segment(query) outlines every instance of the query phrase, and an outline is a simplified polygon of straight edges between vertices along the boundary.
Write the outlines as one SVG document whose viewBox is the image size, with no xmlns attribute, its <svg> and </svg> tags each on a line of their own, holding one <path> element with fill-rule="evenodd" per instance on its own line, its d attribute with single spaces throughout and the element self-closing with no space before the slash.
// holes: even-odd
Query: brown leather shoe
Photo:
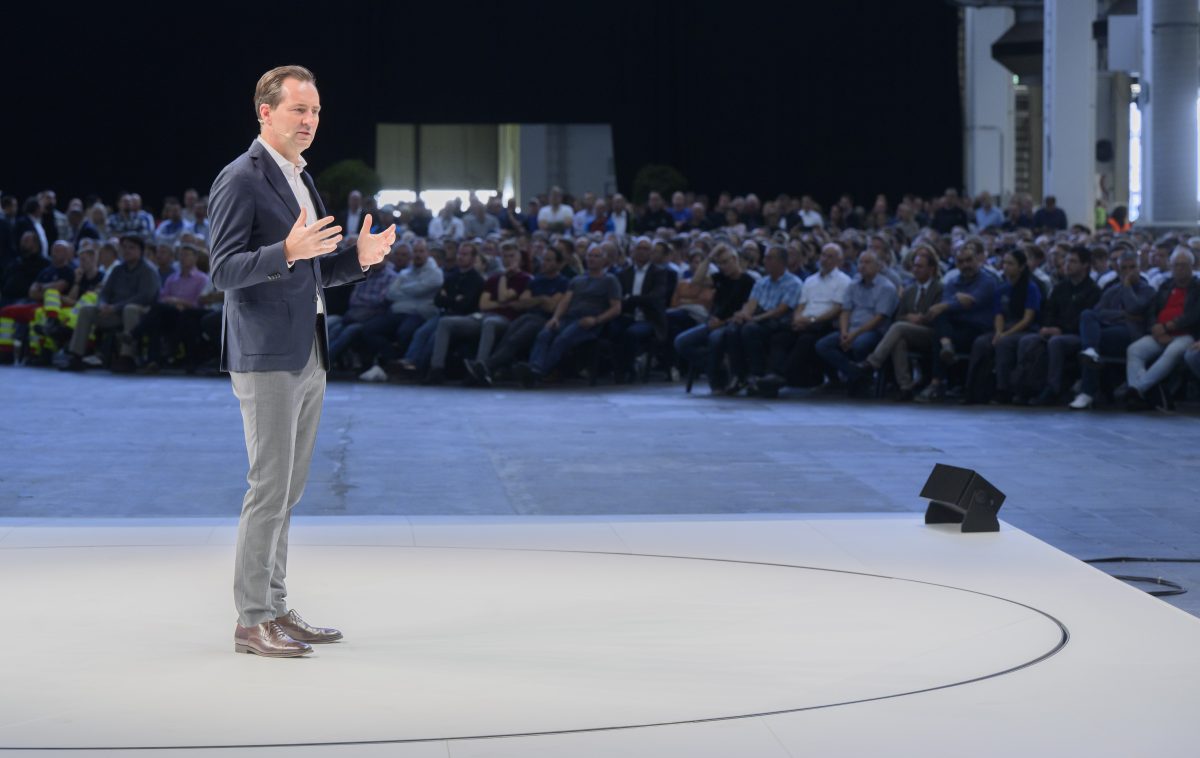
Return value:
<svg viewBox="0 0 1200 758">
<path fill-rule="evenodd" d="M 320 628 L 309 625 L 296 611 L 290 610 L 285 614 L 275 619 L 275 623 L 291 638 L 304 643 L 321 644 L 334 642 L 342 639 L 342 634 L 339 630 L 331 628 Z"/>
<path fill-rule="evenodd" d="M 237 625 L 235 629 L 235 652 L 240 653 L 254 654 L 267 657 L 296 657 L 306 655 L 312 652 L 312 648 L 306 643 L 293 639 L 276 622 L 272 620 L 248 628 Z"/>
</svg>

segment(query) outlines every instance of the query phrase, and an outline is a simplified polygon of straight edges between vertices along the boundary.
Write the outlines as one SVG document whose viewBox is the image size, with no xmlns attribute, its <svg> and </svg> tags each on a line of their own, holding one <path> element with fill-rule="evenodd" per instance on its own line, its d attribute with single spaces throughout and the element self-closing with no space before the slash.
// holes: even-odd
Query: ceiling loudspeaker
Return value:
<svg viewBox="0 0 1200 758">
<path fill-rule="evenodd" d="M 962 532 L 999 532 L 997 514 L 1006 496 L 974 470 L 936 463 L 921 492 L 920 497 L 930 500 L 925 516 L 925 524 L 960 523 Z"/>
</svg>

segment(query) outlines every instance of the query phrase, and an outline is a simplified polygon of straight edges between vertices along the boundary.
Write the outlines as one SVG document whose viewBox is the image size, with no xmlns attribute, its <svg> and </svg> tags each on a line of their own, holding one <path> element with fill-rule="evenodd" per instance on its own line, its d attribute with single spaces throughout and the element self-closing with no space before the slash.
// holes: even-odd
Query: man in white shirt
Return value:
<svg viewBox="0 0 1200 758">
<path fill-rule="evenodd" d="M 438 240 L 447 238 L 459 241 L 463 239 L 465 231 L 463 223 L 455 214 L 452 202 L 447 202 L 438 215 L 429 223 L 428 238 L 432 240 Z"/>
<path fill-rule="evenodd" d="M 839 243 L 829 242 L 821 248 L 818 273 L 808 277 L 803 283 L 799 302 L 791 318 L 791 328 L 771 335 L 769 362 L 770 372 L 757 382 L 758 393 L 764 397 L 774 397 L 784 385 L 811 386 L 821 383 L 822 377 L 821 364 L 815 349 L 816 343 L 833 329 L 842 308 L 846 291 L 852 279 L 841 269 L 843 250 Z"/>
<path fill-rule="evenodd" d="M 562 189 L 554 185 L 549 192 L 549 202 L 538 211 L 538 228 L 548 233 L 569 234 L 573 228 L 574 213 L 571 208 L 562 202 Z"/>
<path fill-rule="evenodd" d="M 624 236 L 632 233 L 633 229 L 632 218 L 628 210 L 628 206 L 626 198 L 619 193 L 613 195 L 611 202 L 612 206 L 609 217 L 613 224 L 613 233 L 619 236 Z"/>
</svg>

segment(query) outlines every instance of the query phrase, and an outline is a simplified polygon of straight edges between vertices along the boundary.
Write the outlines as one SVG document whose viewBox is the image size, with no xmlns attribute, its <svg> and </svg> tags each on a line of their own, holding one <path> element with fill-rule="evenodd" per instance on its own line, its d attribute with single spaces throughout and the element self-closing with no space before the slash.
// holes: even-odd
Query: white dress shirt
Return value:
<svg viewBox="0 0 1200 758">
<path fill-rule="evenodd" d="M 303 181 L 301 174 L 307 162 L 301 157 L 295 165 L 259 136 L 258 140 L 266 149 L 275 161 L 292 191 L 300 208 L 306 211 L 306 226 L 310 226 L 319 219 L 311 194 Z M 324 299 L 317 282 L 317 314 L 324 314 Z M 294 266 L 294 261 L 288 264 L 289 269 Z"/>
<path fill-rule="evenodd" d="M 834 268 L 828 275 L 814 274 L 803 281 L 799 303 L 803 307 L 802 314 L 811 317 L 817 317 L 826 312 L 836 304 L 840 305 L 844 304 L 845 292 L 851 281 L 849 276 L 839 269 Z"/>
</svg>

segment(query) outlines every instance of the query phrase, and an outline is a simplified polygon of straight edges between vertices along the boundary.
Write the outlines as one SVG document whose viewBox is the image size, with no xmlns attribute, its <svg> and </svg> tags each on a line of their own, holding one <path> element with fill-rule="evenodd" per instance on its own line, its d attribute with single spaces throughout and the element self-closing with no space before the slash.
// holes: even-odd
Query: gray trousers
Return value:
<svg viewBox="0 0 1200 758">
<path fill-rule="evenodd" d="M 905 321 L 897 321 L 891 325 L 881 341 L 867 358 L 867 362 L 877 369 L 881 368 L 890 355 L 898 385 L 903 391 L 912 389 L 914 382 L 908 354 L 908 348 L 927 349 L 935 342 L 935 335 L 932 327 L 915 324 Z"/>
<path fill-rule="evenodd" d="M 315 341 L 307 366 L 299 371 L 231 372 L 232 386 L 241 408 L 249 466 L 247 477 L 249 488 L 245 496 L 238 531 L 234 578 L 234 598 L 240 626 L 250 627 L 286 614 L 286 579 L 288 536 L 291 511 L 300 499 L 306 483 L 322 408 L 327 373 L 320 365 Z"/>
<path fill-rule="evenodd" d="M 433 368 L 444 369 L 451 341 L 478 338 L 477 360 L 483 361 L 489 356 L 498 335 L 502 336 L 510 321 L 506 317 L 495 314 L 486 314 L 481 317 L 469 316 L 444 316 L 439 320 L 434 340 L 434 346 L 430 364 Z"/>
<path fill-rule="evenodd" d="M 80 357 L 86 353 L 88 338 L 93 327 L 99 330 L 121 330 L 127 334 L 135 328 L 143 316 L 150 308 L 130 303 L 117 312 L 102 316 L 98 305 L 82 305 L 79 310 L 77 322 L 67 351 Z M 120 344 L 120 355 L 131 358 L 135 356 L 134 345 Z"/>
<path fill-rule="evenodd" d="M 1143 394 L 1168 377 L 1195 340 L 1190 335 L 1174 336 L 1166 346 L 1160 345 L 1152 335 L 1144 335 L 1129 345 L 1126 355 L 1127 384 Z"/>
</svg>

